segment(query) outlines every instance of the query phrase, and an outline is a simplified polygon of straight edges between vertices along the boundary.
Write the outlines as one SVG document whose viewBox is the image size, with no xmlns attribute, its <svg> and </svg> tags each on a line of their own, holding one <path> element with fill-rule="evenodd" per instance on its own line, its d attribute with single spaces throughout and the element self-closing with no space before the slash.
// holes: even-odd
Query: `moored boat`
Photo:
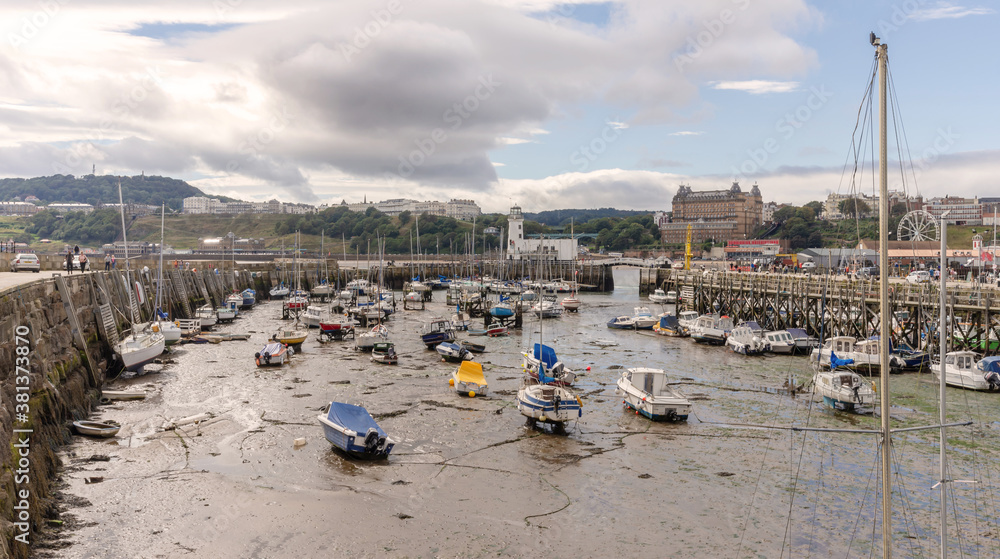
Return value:
<svg viewBox="0 0 1000 559">
<path fill-rule="evenodd" d="M 531 353 L 523 353 L 523 368 L 532 379 L 540 380 L 539 371 L 541 370 L 543 377 L 547 377 L 549 382 L 566 385 L 571 385 L 576 379 L 576 373 L 565 367 L 564 363 L 559 361 L 553 348 L 536 342 Z"/>
<path fill-rule="evenodd" d="M 367 410 L 363 407 L 345 403 L 331 402 L 327 412 L 317 417 L 324 430 L 325 437 L 333 445 L 352 457 L 367 459 L 384 459 L 388 457 L 395 443 L 378 424 Z"/>
<path fill-rule="evenodd" d="M 394 345 L 391 341 L 383 341 L 379 342 L 375 342 L 372 349 L 371 360 L 374 362 L 385 364 L 397 364 L 398 360 L 398 356 L 395 350 Z"/>
<path fill-rule="evenodd" d="M 241 308 L 246 309 L 251 308 L 256 302 L 256 291 L 250 288 L 246 288 L 241 292 L 242 300 Z"/>
<path fill-rule="evenodd" d="M 638 413 L 653 420 L 676 421 L 686 421 L 691 411 L 691 402 L 678 391 L 669 385 L 665 372 L 661 369 L 647 368 L 631 368 L 623 371 L 617 383 L 618 389 L 623 396 L 623 404 L 634 410 Z"/>
<path fill-rule="evenodd" d="M 795 348 L 795 341 L 791 334 L 786 330 L 778 330 L 774 331 L 769 331 L 764 333 L 764 338 L 768 345 L 770 352 L 778 354 L 791 354 Z"/>
<path fill-rule="evenodd" d="M 255 354 L 255 362 L 258 367 L 269 366 L 282 366 L 286 361 L 289 354 L 289 347 L 282 343 L 274 342 L 265 345 L 260 351 Z"/>
<path fill-rule="evenodd" d="M 677 337 L 690 337 L 690 332 L 687 327 L 681 325 L 677 317 L 670 315 L 661 316 L 658 324 L 653 328 L 656 333 L 661 335 Z"/>
<path fill-rule="evenodd" d="M 726 339 L 726 345 L 735 353 L 746 355 L 759 355 L 764 353 L 768 348 L 766 341 L 753 332 L 749 326 L 743 325 L 733 329 Z"/>
<path fill-rule="evenodd" d="M 272 340 L 295 347 L 302 344 L 308 336 L 308 331 L 303 329 L 292 327 L 293 328 L 282 329 L 278 330 L 272 337 Z"/>
<path fill-rule="evenodd" d="M 119 431 L 121 426 L 115 422 L 107 421 L 98 421 L 81 420 L 72 422 L 73 427 L 76 432 L 81 435 L 103 438 L 109 438 L 115 436 Z"/>
<path fill-rule="evenodd" d="M 324 308 L 317 305 L 308 305 L 305 310 L 302 317 L 303 322 L 307 328 L 319 328 L 322 321 L 323 323 Z"/>
<path fill-rule="evenodd" d="M 474 397 L 478 395 L 486 395 L 488 384 L 482 371 L 482 365 L 472 361 L 464 361 L 453 374 L 449 384 L 460 394 Z"/>
<path fill-rule="evenodd" d="M 1000 388 L 1000 357 L 987 357 L 977 362 L 977 353 L 970 351 L 955 351 L 946 353 L 945 360 L 945 383 L 951 386 L 968 389 L 985 391 Z M 936 363 L 931 367 L 936 378 L 940 381 L 940 365 Z"/>
<path fill-rule="evenodd" d="M 421 340 L 428 349 L 433 349 L 439 344 L 443 342 L 453 342 L 456 338 L 454 327 L 450 321 L 445 319 L 437 319 L 429 324 L 427 328 L 421 335 Z"/>
<path fill-rule="evenodd" d="M 451 362 L 460 362 L 464 360 L 471 360 L 472 356 L 470 352 L 460 344 L 453 342 L 442 342 L 435 347 L 436 351 L 442 356 L 443 360 Z"/>
<path fill-rule="evenodd" d="M 115 352 L 119 355 L 126 370 L 133 372 L 141 372 L 144 366 L 152 361 L 163 352 L 165 345 L 164 335 L 160 332 L 153 331 L 152 324 L 147 323 L 139 325 L 134 325 L 131 333 L 124 337 L 115 347 Z"/>
<path fill-rule="evenodd" d="M 539 422 L 560 425 L 582 416 L 582 401 L 566 387 L 548 383 L 539 382 L 531 378 L 526 377 L 522 382 L 517 395 L 517 409 L 532 422 Z"/>
<path fill-rule="evenodd" d="M 824 402 L 829 406 L 836 409 L 851 410 L 857 405 L 871 405 L 875 402 L 876 394 L 871 383 L 852 371 L 841 368 L 836 368 L 832 370 L 816 372 L 813 378 L 813 382 L 815 393 L 823 398 Z"/>
<path fill-rule="evenodd" d="M 667 296 L 663 289 L 656 288 L 653 293 L 648 296 L 649 301 L 658 304 L 663 304 L 667 303 Z"/>
<path fill-rule="evenodd" d="M 635 329 L 635 324 L 632 316 L 623 316 L 611 318 L 606 324 L 608 328 L 617 329 Z"/>
</svg>

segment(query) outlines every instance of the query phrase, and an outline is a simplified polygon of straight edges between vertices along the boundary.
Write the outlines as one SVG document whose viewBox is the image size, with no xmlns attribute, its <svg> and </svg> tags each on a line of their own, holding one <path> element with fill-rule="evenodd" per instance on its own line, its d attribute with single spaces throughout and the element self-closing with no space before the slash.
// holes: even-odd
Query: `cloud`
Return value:
<svg viewBox="0 0 1000 559">
<path fill-rule="evenodd" d="M 995 10 L 983 7 L 968 7 L 958 6 L 948 2 L 939 2 L 933 7 L 927 7 L 919 9 L 910 14 L 909 18 L 918 21 L 925 21 L 941 19 L 955 19 L 969 16 L 994 14 Z"/>
<path fill-rule="evenodd" d="M 784 93 L 796 91 L 799 87 L 799 82 L 786 82 L 759 80 L 751 80 L 747 81 L 726 81 L 716 82 L 712 84 L 713 89 L 724 90 L 733 90 L 744 91 L 753 94 L 776 93 Z"/>
<path fill-rule="evenodd" d="M 702 131 L 690 131 L 684 130 L 686 131 L 679 131 L 668 134 L 671 136 L 697 136 L 705 133 Z"/>
</svg>

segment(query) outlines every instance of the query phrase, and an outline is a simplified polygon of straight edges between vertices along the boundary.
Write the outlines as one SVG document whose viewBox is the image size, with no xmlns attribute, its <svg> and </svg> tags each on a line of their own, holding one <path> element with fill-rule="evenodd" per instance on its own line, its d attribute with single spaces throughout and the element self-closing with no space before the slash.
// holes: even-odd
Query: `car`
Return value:
<svg viewBox="0 0 1000 559">
<path fill-rule="evenodd" d="M 804 269 L 815 269 L 816 267 L 816 263 L 812 261 L 809 261 L 802 263 L 801 268 Z"/>
<path fill-rule="evenodd" d="M 16 255 L 14 259 L 11 262 L 11 271 L 16 272 L 23 270 L 30 270 L 34 272 L 40 272 L 40 261 L 37 255 L 29 253 L 22 253 Z"/>
<path fill-rule="evenodd" d="M 879 279 L 879 268 L 876 266 L 870 266 L 868 267 L 863 267 L 858 270 L 855 275 L 857 279 Z"/>
<path fill-rule="evenodd" d="M 915 270 L 910 272 L 906 278 L 906 283 L 916 284 L 925 283 L 931 280 L 929 271 L 924 270 Z"/>
</svg>

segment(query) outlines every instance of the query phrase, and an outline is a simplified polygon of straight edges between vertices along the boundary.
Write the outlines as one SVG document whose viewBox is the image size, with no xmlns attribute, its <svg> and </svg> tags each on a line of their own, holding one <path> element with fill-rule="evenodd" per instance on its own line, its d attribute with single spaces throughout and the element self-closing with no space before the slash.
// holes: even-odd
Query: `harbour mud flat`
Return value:
<svg viewBox="0 0 1000 559">
<path fill-rule="evenodd" d="M 98 408 L 94 418 L 116 420 L 124 426 L 114 440 L 78 439 L 63 451 L 62 496 L 64 529 L 35 551 L 38 557 L 582 557 L 624 555 L 644 557 L 776 557 L 791 551 L 819 556 L 868 556 L 876 513 L 877 442 L 873 435 L 793 432 L 791 426 L 876 428 L 876 415 L 833 413 L 806 392 L 789 394 L 782 385 L 807 383 L 812 374 L 804 357 L 749 357 L 649 333 L 607 330 L 603 322 L 638 305 L 638 289 L 620 289 L 611 294 L 583 294 L 584 310 L 544 323 L 543 337 L 582 378 L 576 387 L 584 402 L 583 417 L 560 434 L 528 427 L 514 404 L 520 377 L 521 352 L 539 337 L 537 321 L 527 320 L 522 334 L 485 340 L 488 352 L 478 355 L 489 383 L 489 396 L 468 399 L 449 389 L 448 378 L 457 365 L 446 364 L 419 343 L 422 324 L 450 312 L 439 293 L 425 311 L 399 311 L 387 323 L 400 356 L 398 366 L 379 365 L 353 350 L 353 341 L 319 343 L 314 332 L 290 364 L 280 368 L 255 368 L 252 356 L 281 324 L 279 303 L 260 304 L 230 328 L 252 334 L 249 341 L 177 347 L 164 365 L 150 365 L 144 375 L 115 381 L 108 387 L 146 390 L 146 400 L 110 403 Z M 953 391 L 954 415 L 978 421 L 974 427 L 951 430 L 958 453 L 952 465 L 955 478 L 981 480 L 976 490 L 956 488 L 957 525 L 968 537 L 957 544 L 966 552 L 997 550 L 997 531 L 973 530 L 976 508 L 988 507 L 982 496 L 995 488 L 997 395 Z M 907 504 L 909 545 L 933 545 L 936 532 L 936 431 L 907 434 L 895 439 Z M 316 418 L 331 400 L 363 404 L 398 443 L 387 462 L 356 461 L 330 449 Z M 623 367 L 661 366 L 694 403 L 694 413 L 687 423 L 654 423 L 623 408 L 613 390 Z M 892 377 L 901 395 L 891 414 L 900 425 L 929 424 L 936 418 L 933 378 L 925 373 Z M 170 421 L 203 414 L 209 418 L 170 429 Z"/>
</svg>

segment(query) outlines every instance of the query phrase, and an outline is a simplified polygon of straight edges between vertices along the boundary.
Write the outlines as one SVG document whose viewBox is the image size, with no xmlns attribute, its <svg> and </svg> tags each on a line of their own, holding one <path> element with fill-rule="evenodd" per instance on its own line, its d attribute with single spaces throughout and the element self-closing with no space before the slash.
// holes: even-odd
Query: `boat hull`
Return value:
<svg viewBox="0 0 1000 559">
<path fill-rule="evenodd" d="M 517 398 L 517 407 L 522 415 L 539 422 L 555 424 L 562 424 L 582 416 L 582 403 L 579 399 L 561 387 L 549 385 L 532 384 L 523 387 L 519 390 Z"/>
</svg>

